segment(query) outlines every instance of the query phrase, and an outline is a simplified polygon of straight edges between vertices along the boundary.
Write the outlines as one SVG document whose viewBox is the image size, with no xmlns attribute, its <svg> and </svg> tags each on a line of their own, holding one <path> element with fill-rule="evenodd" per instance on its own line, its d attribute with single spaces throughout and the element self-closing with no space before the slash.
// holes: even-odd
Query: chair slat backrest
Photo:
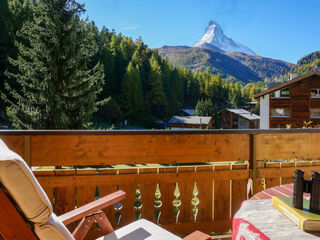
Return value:
<svg viewBox="0 0 320 240">
<path fill-rule="evenodd" d="M 38 239 L 32 231 L 28 226 L 27 224 L 8 197 L 0 187 L 0 231 L 4 238 L 10 240 L 8 239 L 16 240 L 14 239 L 20 240 L 25 239 L 36 240 Z"/>
</svg>

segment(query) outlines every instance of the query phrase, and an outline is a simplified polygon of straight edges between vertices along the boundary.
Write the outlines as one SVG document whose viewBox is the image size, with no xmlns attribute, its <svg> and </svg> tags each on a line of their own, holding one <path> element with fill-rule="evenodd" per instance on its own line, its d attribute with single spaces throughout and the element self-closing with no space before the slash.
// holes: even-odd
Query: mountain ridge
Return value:
<svg viewBox="0 0 320 240">
<path fill-rule="evenodd" d="M 204 70 L 208 68 L 213 73 L 217 74 L 219 73 L 229 80 L 241 81 L 245 83 L 252 82 L 262 81 L 266 78 L 272 78 L 272 76 L 281 72 L 288 72 L 294 65 L 294 64 L 279 60 L 258 56 L 257 55 L 253 56 L 238 52 L 227 52 L 206 48 L 199 48 L 183 46 L 164 46 L 158 49 L 158 51 L 162 57 L 167 57 L 175 67 L 187 67 L 194 71 L 197 70 Z"/>
<path fill-rule="evenodd" d="M 248 47 L 233 40 L 225 35 L 224 36 L 223 30 L 217 22 L 211 20 L 205 30 L 205 32 L 200 39 L 196 41 L 193 47 L 183 46 L 165 46 L 158 48 L 158 51 L 162 57 L 167 57 L 175 67 L 187 67 L 194 71 L 209 69 L 211 73 L 222 74 L 226 79 L 244 82 L 244 83 L 262 81 L 266 78 L 271 79 L 276 75 L 287 73 L 295 65 L 291 63 L 266 57 L 258 56 Z"/>
</svg>

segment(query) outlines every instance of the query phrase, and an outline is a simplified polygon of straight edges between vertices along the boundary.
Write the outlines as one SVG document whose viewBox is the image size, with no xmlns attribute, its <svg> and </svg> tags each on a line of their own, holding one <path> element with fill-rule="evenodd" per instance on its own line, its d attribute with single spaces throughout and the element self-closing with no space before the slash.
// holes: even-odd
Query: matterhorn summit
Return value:
<svg viewBox="0 0 320 240">
<path fill-rule="evenodd" d="M 242 44 L 238 43 L 224 35 L 223 31 L 220 25 L 216 22 L 211 20 L 208 26 L 205 31 L 204 35 L 192 46 L 194 47 L 205 48 L 220 49 L 226 52 L 239 52 L 244 53 L 248 55 L 257 55 L 253 51 L 246 46 Z"/>
</svg>

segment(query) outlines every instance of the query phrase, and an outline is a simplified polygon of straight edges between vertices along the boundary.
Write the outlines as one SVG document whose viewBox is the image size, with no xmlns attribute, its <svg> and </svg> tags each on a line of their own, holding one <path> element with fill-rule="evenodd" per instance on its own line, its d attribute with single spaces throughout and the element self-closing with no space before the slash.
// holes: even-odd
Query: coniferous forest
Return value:
<svg viewBox="0 0 320 240">
<path fill-rule="evenodd" d="M 0 85 L 1 95 L 0 106 L 2 123 L 18 129 L 71 129 L 104 128 L 112 125 L 121 127 L 125 119 L 131 126 L 153 128 L 157 120 L 168 120 L 171 116 L 180 112 L 182 108 L 199 108 L 202 115 L 217 115 L 218 111 L 226 107 L 241 107 L 246 101 L 252 101 L 253 95 L 263 88 L 263 82 L 245 84 L 224 80 L 221 75 L 213 75 L 208 71 L 192 71 L 186 68 L 176 68 L 166 59 L 162 58 L 156 50 L 151 49 L 139 38 L 134 40 L 106 27 L 98 28 L 94 22 L 84 19 L 85 6 L 73 0 L 0 0 Z"/>
</svg>

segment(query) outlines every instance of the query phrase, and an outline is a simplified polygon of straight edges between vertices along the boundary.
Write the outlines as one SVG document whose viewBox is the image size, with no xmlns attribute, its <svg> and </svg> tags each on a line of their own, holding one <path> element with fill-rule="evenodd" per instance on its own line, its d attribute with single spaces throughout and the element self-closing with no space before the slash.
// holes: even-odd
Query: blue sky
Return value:
<svg viewBox="0 0 320 240">
<path fill-rule="evenodd" d="M 238 42 L 246 45 L 259 55 L 296 63 L 298 59 L 313 51 L 320 50 L 320 0 L 195 0 L 80 0 L 85 3 L 88 17 L 96 23 L 98 27 L 106 26 L 110 30 L 114 30 L 135 39 L 141 36 L 143 40 L 149 47 L 154 48 L 166 45 L 172 46 L 181 45 L 192 46 L 195 41 L 201 37 L 210 19 L 217 21 L 223 29 L 225 34 Z"/>
</svg>

